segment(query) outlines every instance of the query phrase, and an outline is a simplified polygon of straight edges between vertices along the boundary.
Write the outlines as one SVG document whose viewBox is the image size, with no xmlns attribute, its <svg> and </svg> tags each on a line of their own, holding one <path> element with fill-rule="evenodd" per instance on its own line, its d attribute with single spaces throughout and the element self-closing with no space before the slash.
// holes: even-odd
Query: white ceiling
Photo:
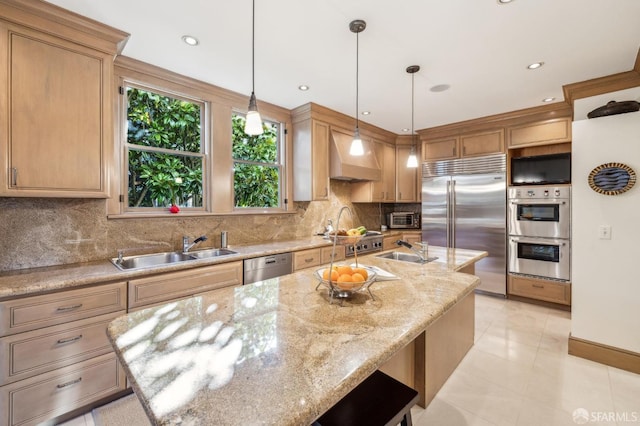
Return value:
<svg viewBox="0 0 640 426">
<path fill-rule="evenodd" d="M 259 100 L 290 108 L 313 102 L 352 116 L 355 112 L 356 35 L 349 30 L 349 21 L 364 18 L 368 27 L 360 35 L 360 111 L 371 110 L 371 115 L 359 119 L 397 133 L 411 126 L 411 76 L 404 70 L 415 63 L 422 68 L 415 76 L 415 130 L 541 105 L 542 98 L 555 97 L 557 102 L 563 100 L 562 85 L 632 70 L 640 45 L 640 0 L 517 0 L 501 6 L 496 0 L 323 0 L 256 0 L 256 94 Z M 48 0 L 52 3 L 132 34 L 122 54 L 247 95 L 251 93 L 251 0 L 222 1 L 218 0 Z M 187 33 L 200 39 L 200 46 L 190 48 L 180 40 Z M 439 84 L 450 84 L 450 90 L 434 93 L 428 89 Z M 527 70 L 526 65 L 542 60 L 546 64 L 536 71 Z M 301 83 L 311 87 L 306 93 L 297 89 Z"/>
</svg>

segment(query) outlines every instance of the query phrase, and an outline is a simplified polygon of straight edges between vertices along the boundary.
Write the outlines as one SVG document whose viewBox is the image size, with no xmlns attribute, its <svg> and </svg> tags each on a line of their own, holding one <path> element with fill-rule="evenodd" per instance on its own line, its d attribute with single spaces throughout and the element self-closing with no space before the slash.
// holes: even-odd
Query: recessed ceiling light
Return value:
<svg viewBox="0 0 640 426">
<path fill-rule="evenodd" d="M 309 90 L 309 86 L 305 85 L 300 85 L 299 84 L 298 89 L 302 91 L 307 91 Z"/>
<path fill-rule="evenodd" d="M 450 87 L 450 85 L 446 84 L 438 84 L 440 85 L 436 85 L 430 88 L 430 91 L 435 92 L 442 92 L 448 90 Z"/>
<path fill-rule="evenodd" d="M 365 115 L 369 115 L 372 113 L 369 111 L 364 111 L 360 114 Z"/>
<path fill-rule="evenodd" d="M 188 35 L 184 35 L 183 37 L 182 35 L 182 40 L 187 44 L 191 46 L 196 46 L 199 44 L 199 40 L 196 38 L 192 36 Z"/>
<path fill-rule="evenodd" d="M 540 68 L 541 67 L 544 65 L 544 62 L 536 62 L 527 66 L 527 68 L 531 70 Z"/>
<path fill-rule="evenodd" d="M 542 102 L 546 102 L 545 103 L 554 101 L 555 99 L 555 97 L 550 97 L 543 99 Z"/>
<path fill-rule="evenodd" d="M 408 132 L 411 130 L 408 128 L 404 128 L 403 127 L 402 132 Z"/>
</svg>

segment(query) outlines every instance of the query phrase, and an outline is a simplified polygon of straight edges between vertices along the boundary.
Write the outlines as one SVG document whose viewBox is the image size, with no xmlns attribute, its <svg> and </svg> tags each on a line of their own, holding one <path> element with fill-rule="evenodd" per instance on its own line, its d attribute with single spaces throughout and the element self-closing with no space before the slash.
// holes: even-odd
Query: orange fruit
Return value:
<svg viewBox="0 0 640 426">
<path fill-rule="evenodd" d="M 330 270 L 328 268 L 323 271 L 323 276 L 322 274 L 323 280 L 329 280 L 334 281 L 338 280 L 339 275 L 337 271 L 334 269 L 335 270 L 331 270 L 330 278 L 329 279 L 329 274 Z"/>
<path fill-rule="evenodd" d="M 366 281 L 368 278 L 368 273 L 366 269 L 364 268 L 353 268 L 354 274 L 356 273 L 360 274 Z"/>
<path fill-rule="evenodd" d="M 338 266 L 337 271 L 338 272 L 340 276 L 345 274 L 350 275 L 354 274 L 353 273 L 353 271 L 351 267 L 347 265 L 343 265 L 345 266 Z"/>
<path fill-rule="evenodd" d="M 340 274 L 337 280 L 338 283 L 348 282 L 352 282 L 353 280 L 351 275 L 349 274 Z"/>
<path fill-rule="evenodd" d="M 360 273 L 356 272 L 351 276 L 353 282 L 364 282 L 365 280 L 365 279 Z"/>
</svg>

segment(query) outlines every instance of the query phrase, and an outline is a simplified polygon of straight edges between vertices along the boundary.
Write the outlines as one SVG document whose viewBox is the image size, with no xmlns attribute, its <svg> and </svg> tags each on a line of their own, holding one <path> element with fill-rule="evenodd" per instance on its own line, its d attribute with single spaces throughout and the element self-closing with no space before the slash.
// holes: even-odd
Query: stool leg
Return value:
<svg viewBox="0 0 640 426">
<path fill-rule="evenodd" d="M 401 426 L 412 426 L 412 418 L 411 413 L 409 410 L 404 416 L 401 422 Z"/>
</svg>

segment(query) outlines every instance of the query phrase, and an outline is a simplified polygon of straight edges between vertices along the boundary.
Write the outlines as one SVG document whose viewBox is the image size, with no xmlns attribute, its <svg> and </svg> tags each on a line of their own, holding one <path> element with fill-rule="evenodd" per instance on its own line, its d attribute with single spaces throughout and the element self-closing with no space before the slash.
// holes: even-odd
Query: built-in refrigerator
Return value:
<svg viewBox="0 0 640 426">
<path fill-rule="evenodd" d="M 506 156 L 502 154 L 488 156 L 423 163 L 422 196 L 422 239 L 431 245 L 445 247 L 487 251 L 489 255 L 475 264 L 475 274 L 481 278 L 481 285 L 476 289 L 480 292 L 506 296 Z"/>
</svg>

